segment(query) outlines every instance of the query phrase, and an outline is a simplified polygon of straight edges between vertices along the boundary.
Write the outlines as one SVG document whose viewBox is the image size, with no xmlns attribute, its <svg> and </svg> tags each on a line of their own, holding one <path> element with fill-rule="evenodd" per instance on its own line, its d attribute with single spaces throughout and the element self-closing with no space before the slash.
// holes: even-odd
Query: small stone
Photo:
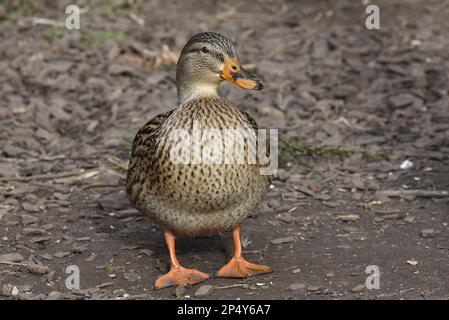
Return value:
<svg viewBox="0 0 449 320">
<path fill-rule="evenodd" d="M 284 113 L 280 110 L 274 107 L 270 106 L 266 106 L 259 108 L 258 111 L 261 116 L 266 117 L 272 119 L 282 119 L 285 117 Z"/>
<path fill-rule="evenodd" d="M 80 254 L 86 251 L 87 249 L 88 248 L 84 245 L 74 245 L 72 249 L 71 250 L 72 253 L 76 254 Z"/>
<path fill-rule="evenodd" d="M 277 245 L 286 243 L 294 241 L 294 237 L 292 236 L 288 236 L 290 237 L 286 237 L 274 239 L 269 242 L 272 244 L 273 244 Z"/>
<path fill-rule="evenodd" d="M 335 277 L 335 274 L 333 272 L 330 272 L 326 273 L 325 277 L 326 275 L 326 278 L 330 278 Z"/>
<path fill-rule="evenodd" d="M 414 96 L 408 93 L 400 93 L 399 95 L 393 96 L 388 99 L 389 104 L 394 108 L 402 108 L 407 106 L 413 104 L 415 100 L 417 100 Z"/>
<path fill-rule="evenodd" d="M 1 294 L 4 296 L 10 296 L 11 294 L 12 286 L 8 284 L 6 284 L 2 286 L 2 289 Z"/>
<path fill-rule="evenodd" d="M 75 239 L 77 240 L 75 241 L 83 242 L 87 242 L 91 241 L 91 238 L 89 237 L 80 237 Z"/>
<path fill-rule="evenodd" d="M 282 221 L 286 223 L 293 223 L 301 220 L 301 218 L 297 216 L 295 216 L 289 213 L 285 214 L 283 214 L 278 216 L 277 218 Z"/>
<path fill-rule="evenodd" d="M 39 219 L 31 215 L 27 214 L 23 214 L 21 217 L 21 220 L 23 225 L 27 225 L 35 223 L 39 221 Z"/>
<path fill-rule="evenodd" d="M 295 274 L 299 273 L 301 270 L 300 268 L 296 268 L 292 270 L 292 273 Z"/>
<path fill-rule="evenodd" d="M 342 227 L 342 230 L 350 233 L 354 233 L 359 231 L 359 228 L 351 226 L 346 226 Z"/>
<path fill-rule="evenodd" d="M 47 253 L 43 254 L 41 256 L 42 259 L 49 261 L 53 260 L 54 258 L 51 254 Z"/>
<path fill-rule="evenodd" d="M 436 234 L 435 230 L 432 228 L 428 229 L 425 229 L 420 232 L 421 237 L 426 238 L 431 238 L 435 236 Z"/>
<path fill-rule="evenodd" d="M 35 296 L 36 295 L 34 295 L 30 293 L 25 293 L 19 292 L 17 296 L 17 299 L 20 300 L 33 300 Z"/>
<path fill-rule="evenodd" d="M 142 254 L 148 256 L 152 256 L 154 252 L 152 250 L 146 249 L 142 249 L 138 251 L 138 254 Z"/>
<path fill-rule="evenodd" d="M 392 220 L 395 219 L 399 219 L 400 217 L 400 215 L 398 214 L 392 214 L 388 215 L 385 215 L 384 214 L 383 219 L 387 220 L 388 219 Z"/>
<path fill-rule="evenodd" d="M 51 270 L 46 266 L 35 264 L 29 264 L 28 266 L 27 264 L 27 269 L 30 273 L 43 275 L 44 274 L 48 273 Z"/>
<path fill-rule="evenodd" d="M 142 278 L 133 270 L 131 270 L 129 271 L 124 273 L 124 276 L 128 281 L 133 282 L 137 281 Z"/>
<path fill-rule="evenodd" d="M 311 292 L 315 292 L 320 290 L 320 287 L 316 286 L 309 286 L 307 290 Z"/>
<path fill-rule="evenodd" d="M 315 199 L 324 201 L 328 201 L 332 199 L 332 197 L 330 195 L 326 194 L 317 194 L 315 197 Z"/>
<path fill-rule="evenodd" d="M 195 293 L 195 297 L 203 297 L 208 295 L 212 293 L 213 292 L 215 287 L 212 285 L 204 285 L 200 287 L 199 287 Z"/>
<path fill-rule="evenodd" d="M 53 271 L 48 272 L 47 277 L 47 281 L 49 282 L 53 282 L 56 278 L 56 273 L 53 269 Z"/>
<path fill-rule="evenodd" d="M 286 181 L 290 176 L 290 174 L 284 169 L 278 169 L 275 174 L 275 178 L 276 178 L 281 181 Z"/>
<path fill-rule="evenodd" d="M 134 250 L 139 249 L 143 246 L 139 245 L 127 245 L 123 246 L 119 249 L 124 250 Z"/>
<path fill-rule="evenodd" d="M 413 259 L 411 260 L 407 260 L 406 263 L 410 265 L 415 266 L 418 264 L 418 261 L 417 261 Z"/>
<path fill-rule="evenodd" d="M 54 229 L 54 225 L 52 224 L 47 224 L 40 226 L 43 227 L 41 228 L 47 231 L 49 231 L 53 229 Z"/>
<path fill-rule="evenodd" d="M 404 218 L 404 221 L 408 223 L 415 223 L 415 217 L 413 216 L 408 216 Z"/>
<path fill-rule="evenodd" d="M 22 229 L 22 234 L 28 236 L 30 235 L 35 236 L 41 236 L 46 234 L 46 232 L 44 229 L 32 227 L 26 227 Z"/>
<path fill-rule="evenodd" d="M 346 215 L 341 215 L 337 216 L 337 220 L 338 219 L 342 221 L 347 222 L 356 221 L 360 219 L 360 216 L 356 214 L 348 214 Z"/>
<path fill-rule="evenodd" d="M 49 293 L 47 297 L 47 300 L 60 300 L 62 298 L 62 294 L 61 292 L 53 291 Z"/>
<path fill-rule="evenodd" d="M 11 291 L 11 295 L 13 296 L 17 296 L 19 292 L 18 288 L 15 286 L 14 286 Z"/>
<path fill-rule="evenodd" d="M 295 291 L 300 290 L 305 288 L 305 284 L 301 283 L 294 283 L 287 287 L 288 290 Z"/>
<path fill-rule="evenodd" d="M 22 203 L 22 206 L 25 211 L 30 212 L 39 212 L 40 210 L 39 206 L 34 204 L 31 204 L 27 202 L 23 202 L 25 203 Z"/>
<path fill-rule="evenodd" d="M 335 208 L 339 206 L 340 204 L 340 203 L 333 201 L 324 201 L 323 204 L 331 208 Z"/>
<path fill-rule="evenodd" d="M 51 240 L 51 237 L 49 236 L 43 236 L 39 237 L 35 237 L 30 240 L 30 242 L 35 243 L 39 243 L 46 242 Z"/>
<path fill-rule="evenodd" d="M 70 252 L 58 252 L 53 255 L 57 258 L 64 258 L 70 255 L 72 253 Z"/>
<path fill-rule="evenodd" d="M 20 286 L 17 286 L 17 288 L 19 291 L 19 292 L 23 293 L 27 292 L 31 292 L 31 286 L 29 285 L 24 285 Z"/>
<path fill-rule="evenodd" d="M 99 285 L 98 285 L 95 287 L 101 289 L 112 286 L 114 285 L 114 282 L 107 282 L 103 283 Z"/>
<path fill-rule="evenodd" d="M 175 290 L 175 294 L 176 298 L 180 298 L 184 296 L 186 291 L 186 288 L 182 285 L 178 285 Z"/>
<path fill-rule="evenodd" d="M 400 166 L 400 169 L 405 170 L 409 169 L 413 167 L 413 162 L 411 162 L 411 161 L 407 159 L 408 160 L 403 161 Z"/>
<path fill-rule="evenodd" d="M 22 262 L 24 259 L 25 258 L 21 255 L 17 253 L 8 253 L 10 254 L 6 254 L 0 255 L 0 261 L 9 262 Z"/>
<path fill-rule="evenodd" d="M 96 257 L 95 253 L 91 253 L 88 258 L 87 257 L 85 261 L 90 262 L 92 262 Z"/>
<path fill-rule="evenodd" d="M 117 296 L 123 296 L 127 295 L 126 291 L 123 289 L 115 289 L 117 290 L 113 290 L 112 293 Z"/>
<path fill-rule="evenodd" d="M 355 293 L 363 291 L 365 288 L 366 287 L 365 284 L 360 284 L 356 286 L 351 289 L 351 292 Z"/>
</svg>

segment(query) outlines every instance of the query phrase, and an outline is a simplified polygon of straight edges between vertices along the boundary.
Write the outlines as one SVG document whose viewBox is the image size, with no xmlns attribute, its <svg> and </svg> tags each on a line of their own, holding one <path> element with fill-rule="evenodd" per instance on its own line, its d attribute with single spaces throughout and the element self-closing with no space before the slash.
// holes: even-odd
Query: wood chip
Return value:
<svg viewBox="0 0 449 320">
<path fill-rule="evenodd" d="M 346 215 L 340 215 L 336 217 L 338 219 L 345 222 L 356 221 L 360 219 L 360 216 L 357 214 L 348 214 Z"/>
<path fill-rule="evenodd" d="M 294 241 L 294 237 L 292 236 L 288 236 L 290 237 L 286 237 L 274 239 L 269 242 L 272 244 L 278 245 L 281 244 L 288 243 Z"/>
</svg>

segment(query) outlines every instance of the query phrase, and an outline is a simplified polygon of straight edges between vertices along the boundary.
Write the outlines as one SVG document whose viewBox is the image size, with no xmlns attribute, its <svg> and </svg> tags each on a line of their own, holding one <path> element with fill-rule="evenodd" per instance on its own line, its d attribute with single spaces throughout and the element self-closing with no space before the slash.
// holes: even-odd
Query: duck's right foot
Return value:
<svg viewBox="0 0 449 320">
<path fill-rule="evenodd" d="M 209 275 L 200 271 L 194 269 L 190 269 L 179 266 L 180 267 L 173 267 L 167 274 L 160 276 L 157 280 L 155 284 L 155 289 L 160 289 L 165 288 L 170 286 L 181 285 L 187 286 L 195 284 L 203 281 L 209 278 Z"/>
</svg>

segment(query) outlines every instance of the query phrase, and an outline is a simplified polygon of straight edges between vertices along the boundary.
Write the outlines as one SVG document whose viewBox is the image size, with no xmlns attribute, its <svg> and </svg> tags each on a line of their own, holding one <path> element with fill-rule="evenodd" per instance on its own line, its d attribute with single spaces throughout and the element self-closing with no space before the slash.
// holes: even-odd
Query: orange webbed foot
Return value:
<svg viewBox="0 0 449 320">
<path fill-rule="evenodd" d="M 229 277 L 238 278 L 254 276 L 254 275 L 272 272 L 272 268 L 268 266 L 263 265 L 259 265 L 249 262 L 242 257 L 236 258 L 234 257 L 224 266 L 216 273 L 216 277 Z"/>
<path fill-rule="evenodd" d="M 155 289 L 160 289 L 172 286 L 179 285 L 189 286 L 203 281 L 209 278 L 209 275 L 200 271 L 194 269 L 190 269 L 179 266 L 180 267 L 173 267 L 167 274 L 160 276 L 157 280 L 155 284 Z"/>
</svg>

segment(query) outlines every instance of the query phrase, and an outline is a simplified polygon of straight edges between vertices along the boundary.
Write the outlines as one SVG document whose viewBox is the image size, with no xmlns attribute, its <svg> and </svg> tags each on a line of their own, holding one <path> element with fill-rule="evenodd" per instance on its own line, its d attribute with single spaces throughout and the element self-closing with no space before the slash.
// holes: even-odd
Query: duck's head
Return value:
<svg viewBox="0 0 449 320">
<path fill-rule="evenodd" d="M 194 35 L 187 43 L 182 50 L 177 66 L 177 72 L 176 77 L 178 94 L 182 102 L 201 96 L 217 95 L 217 88 L 220 83 L 225 80 L 229 81 L 244 89 L 261 90 L 263 86 L 262 82 L 252 73 L 244 69 L 239 62 L 232 44 L 227 38 L 220 34 L 211 32 L 205 32 Z"/>
</svg>

